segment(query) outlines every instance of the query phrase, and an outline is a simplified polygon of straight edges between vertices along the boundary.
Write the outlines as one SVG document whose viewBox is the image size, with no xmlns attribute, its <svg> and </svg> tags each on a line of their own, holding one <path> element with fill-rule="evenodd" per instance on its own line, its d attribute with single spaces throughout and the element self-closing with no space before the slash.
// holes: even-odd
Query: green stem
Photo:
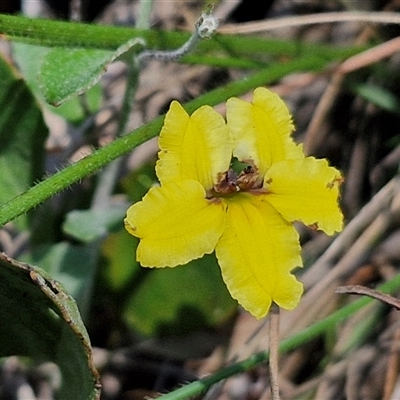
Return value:
<svg viewBox="0 0 400 400">
<path fill-rule="evenodd" d="M 90 155 L 58 172 L 50 177 L 40 182 L 22 194 L 4 204 L 0 208 L 0 227 L 38 205 L 55 194 L 65 189 L 86 176 L 95 172 L 117 158 L 128 153 L 141 144 L 157 135 L 162 125 L 163 115 L 118 139 L 106 146 L 95 151 Z M 189 113 L 206 104 L 213 106 L 222 103 L 231 97 L 240 95 L 260 86 L 269 84 L 294 71 L 310 70 L 314 71 L 321 70 L 328 62 L 320 58 L 307 57 L 298 59 L 288 64 L 275 64 L 240 81 L 233 82 L 225 86 L 209 92 L 191 101 L 184 106 Z"/>
<path fill-rule="evenodd" d="M 124 135 L 125 131 L 126 131 L 131 111 L 133 106 L 138 85 L 140 71 L 140 67 L 134 56 L 132 60 L 128 66 L 127 73 L 127 78 L 126 87 L 123 100 L 118 123 L 117 132 L 117 137 Z"/>
<path fill-rule="evenodd" d="M 183 400 L 200 394 L 206 391 L 214 384 L 234 375 L 248 370 L 269 360 L 269 352 L 260 352 L 244 360 L 229 366 L 210 376 L 191 383 L 165 395 L 158 397 L 159 400 Z M 320 336 L 327 331 L 362 308 L 373 300 L 367 297 L 363 297 L 344 307 L 333 313 L 324 319 L 314 324 L 300 332 L 282 341 L 279 350 L 281 354 L 286 353 Z M 391 280 L 381 285 L 378 289 L 386 293 L 392 293 L 399 289 L 400 281 L 400 274 Z"/>
<path fill-rule="evenodd" d="M 120 137 L 125 133 L 128 123 L 131 110 L 133 106 L 139 78 L 139 66 L 135 56 L 128 67 L 127 74 L 127 82 L 119 118 L 118 123 L 116 136 Z M 92 208 L 101 208 L 108 205 L 110 197 L 114 189 L 116 180 L 122 163 L 122 158 L 118 158 L 105 167 L 99 178 L 99 183 L 93 196 L 92 203 Z"/>
<path fill-rule="evenodd" d="M 190 33 L 173 31 L 163 31 L 90 24 L 29 18 L 0 14 L 0 36 L 6 39 L 19 41 L 43 46 L 92 48 L 114 50 L 133 38 L 142 38 L 146 43 L 146 49 L 175 49 L 190 38 Z M 259 56 L 265 57 L 276 56 L 293 57 L 300 56 L 307 52 L 313 56 L 327 57 L 331 59 L 346 58 L 366 48 L 367 47 L 346 47 L 342 48 L 328 45 L 291 41 L 273 40 L 253 36 L 235 35 L 217 35 L 211 40 L 201 41 L 198 45 L 197 52 L 208 55 L 215 49 L 220 53 L 241 56 L 253 59 Z"/>
<path fill-rule="evenodd" d="M 53 46 L 60 47 L 67 46 L 74 47 L 97 48 L 114 50 L 127 41 L 135 37 L 146 39 L 146 31 L 137 29 L 130 29 L 111 26 L 104 26 L 72 22 L 48 20 L 36 19 L 0 14 L 0 34 L 7 39 L 16 40 L 44 46 Z"/>
<path fill-rule="evenodd" d="M 137 21 L 136 26 L 139 29 L 149 29 L 150 27 L 150 17 L 152 9 L 153 4 L 153 0 L 141 0 L 140 2 L 139 13 Z"/>
</svg>

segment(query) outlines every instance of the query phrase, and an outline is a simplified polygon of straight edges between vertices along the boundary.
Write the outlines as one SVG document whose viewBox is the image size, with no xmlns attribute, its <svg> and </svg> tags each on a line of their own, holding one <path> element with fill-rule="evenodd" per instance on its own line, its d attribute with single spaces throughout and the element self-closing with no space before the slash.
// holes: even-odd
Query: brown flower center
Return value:
<svg viewBox="0 0 400 400">
<path fill-rule="evenodd" d="M 214 186 L 210 193 L 210 197 L 221 197 L 235 193 L 240 192 L 246 192 L 252 190 L 257 190 L 261 188 L 263 183 L 257 168 L 251 165 L 247 165 L 239 174 L 231 168 L 227 171 L 223 173 L 222 172 L 218 178 L 218 182 Z"/>
</svg>

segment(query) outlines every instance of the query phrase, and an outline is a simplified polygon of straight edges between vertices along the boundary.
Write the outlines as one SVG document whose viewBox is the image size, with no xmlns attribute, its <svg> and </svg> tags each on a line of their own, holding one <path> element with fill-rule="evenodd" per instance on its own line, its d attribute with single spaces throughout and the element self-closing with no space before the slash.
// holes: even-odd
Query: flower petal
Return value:
<svg viewBox="0 0 400 400">
<path fill-rule="evenodd" d="M 199 107 L 190 117 L 177 101 L 173 101 L 165 118 L 164 125 L 161 131 L 159 141 L 160 150 L 156 170 L 158 178 L 162 184 L 169 181 L 178 181 L 186 179 L 198 180 L 206 189 L 211 189 L 217 181 L 218 174 L 228 170 L 232 155 L 233 146 L 229 131 L 222 116 L 208 106 Z"/>
<path fill-rule="evenodd" d="M 273 164 L 266 174 L 264 186 L 267 189 L 268 193 L 265 197 L 270 204 L 289 221 L 293 221 L 298 220 L 308 225 L 315 225 L 329 235 L 342 230 L 343 224 L 343 216 L 338 205 L 339 189 L 339 185 L 342 180 L 341 174 L 337 169 L 328 166 L 327 161 L 323 159 L 318 160 L 313 157 L 308 157 L 302 160 L 288 160 Z"/>
<path fill-rule="evenodd" d="M 302 265 L 298 235 L 293 226 L 286 221 L 267 203 L 260 200 L 261 196 L 256 196 L 249 194 L 237 194 L 230 200 L 226 200 L 228 206 L 226 228 L 216 247 L 216 253 L 222 272 L 223 278 L 233 298 L 237 299 L 241 305 L 257 318 L 261 318 L 267 314 L 272 301 L 286 309 L 293 309 L 298 303 L 304 287 L 290 272 L 294 267 Z"/>
<path fill-rule="evenodd" d="M 226 216 L 225 211 L 226 206 L 221 202 L 207 200 L 202 186 L 197 181 L 188 180 L 177 183 L 172 182 L 159 187 L 151 188 L 141 201 L 131 206 L 128 210 L 125 220 L 125 226 L 129 233 L 141 239 L 137 249 L 136 259 L 144 266 L 151 267 L 173 267 L 190 261 L 212 252 L 224 229 Z"/>
<path fill-rule="evenodd" d="M 289 158 L 304 158 L 302 147 L 294 143 L 291 137 L 292 132 L 294 129 L 291 116 L 285 104 L 278 95 L 264 88 L 257 88 L 254 92 L 253 102 L 251 103 L 235 98 L 228 99 L 227 104 L 227 116 L 228 126 L 232 134 L 235 147 L 234 154 L 240 161 L 247 162 L 252 161 L 263 176 L 267 169 L 274 163 Z"/>
</svg>

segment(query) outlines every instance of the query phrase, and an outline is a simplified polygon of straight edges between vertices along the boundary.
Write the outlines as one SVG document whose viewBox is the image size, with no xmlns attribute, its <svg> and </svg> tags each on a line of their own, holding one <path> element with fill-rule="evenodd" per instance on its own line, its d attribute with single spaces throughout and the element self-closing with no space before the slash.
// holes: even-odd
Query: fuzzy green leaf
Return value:
<svg viewBox="0 0 400 400">
<path fill-rule="evenodd" d="M 356 93 L 363 98 L 368 101 L 384 110 L 398 114 L 400 114 L 400 101 L 393 93 L 386 89 L 376 85 L 366 83 L 364 84 L 360 84 L 354 87 Z"/>
<path fill-rule="evenodd" d="M 36 45 L 16 42 L 12 44 L 13 52 L 13 57 L 17 64 L 27 84 L 37 99 L 52 112 L 62 116 L 70 122 L 74 124 L 79 124 L 86 116 L 84 108 L 82 103 L 78 97 L 73 97 L 56 108 L 45 102 L 44 96 L 39 84 L 39 76 L 42 64 L 44 59 L 51 50 L 50 48 Z M 86 105 L 91 113 L 98 111 L 101 105 L 102 97 L 102 91 L 100 85 L 96 85 L 86 92 Z"/>
<path fill-rule="evenodd" d="M 39 265 L 54 279 L 62 283 L 70 295 L 76 300 L 83 318 L 87 317 L 89 311 L 96 266 L 95 248 L 91 246 L 75 245 L 64 241 L 56 244 L 43 245 L 33 251 L 33 254 L 24 257 L 24 261 L 27 261 L 35 265 Z"/>
<path fill-rule="evenodd" d="M 4 203 L 17 196 L 29 188 L 32 184 L 43 176 L 44 157 L 45 150 L 44 146 L 48 131 L 42 117 L 41 111 L 25 83 L 4 59 L 0 57 L 0 80 L 1 84 L 0 97 L 0 172 L 0 204 Z M 25 215 L 18 220 L 19 228 L 23 229 L 27 228 L 27 219 Z"/>
<path fill-rule="evenodd" d="M 59 365 L 62 377 L 62 384 L 57 397 L 64 400 L 98 400 L 100 396 L 99 376 L 93 364 L 90 341 L 74 300 L 59 283 L 51 279 L 47 274 L 35 267 L 9 258 L 4 253 L 0 253 L 0 356 L 20 355 L 30 357 L 37 361 L 49 360 Z"/>
<path fill-rule="evenodd" d="M 104 209 L 76 210 L 69 212 L 63 225 L 63 231 L 70 236 L 85 243 L 89 243 L 106 236 L 107 233 L 117 228 L 121 227 L 124 216 L 129 205 L 127 204 L 119 204 L 117 205 L 112 205 Z"/>
<path fill-rule="evenodd" d="M 110 63 L 128 51 L 134 52 L 141 48 L 143 42 L 139 39 L 132 39 L 114 51 L 98 49 L 70 48 L 56 48 L 51 50 L 44 58 L 39 77 L 40 84 L 45 97 L 46 101 L 55 106 L 57 106 L 74 96 L 81 94 L 86 91 L 99 81 L 101 77 L 106 71 Z"/>
</svg>

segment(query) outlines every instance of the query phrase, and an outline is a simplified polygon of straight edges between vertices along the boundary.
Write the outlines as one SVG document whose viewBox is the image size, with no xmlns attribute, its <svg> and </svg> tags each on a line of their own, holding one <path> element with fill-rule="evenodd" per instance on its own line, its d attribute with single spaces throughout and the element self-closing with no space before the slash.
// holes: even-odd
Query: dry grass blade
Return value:
<svg viewBox="0 0 400 400">
<path fill-rule="evenodd" d="M 400 17 L 398 13 L 392 12 L 363 12 L 334 12 L 320 13 L 301 16 L 287 17 L 283 18 L 238 24 L 226 25 L 220 28 L 220 32 L 225 34 L 252 33 L 268 31 L 292 27 L 305 26 L 305 25 L 355 21 L 364 22 L 386 24 L 400 24 Z"/>
<path fill-rule="evenodd" d="M 314 154 L 326 139 L 327 132 L 322 127 L 340 91 L 343 81 L 347 74 L 376 63 L 394 54 L 400 50 L 400 38 L 397 37 L 384 43 L 367 50 L 350 58 L 337 67 L 328 86 L 319 102 L 312 119 L 307 130 L 304 141 L 304 150 L 306 154 Z"/>
<path fill-rule="evenodd" d="M 347 286 L 341 286 L 337 288 L 335 292 L 341 294 L 345 293 L 350 294 L 364 295 L 378 300 L 383 302 L 399 310 L 400 310 L 400 300 L 397 299 L 389 295 L 363 286 L 357 285 L 349 285 Z"/>
<path fill-rule="evenodd" d="M 296 332 L 304 328 L 314 321 L 327 315 L 335 306 L 333 294 L 337 286 L 347 277 L 351 275 L 371 251 L 371 249 L 379 243 L 389 230 L 394 217 L 398 212 L 397 208 L 390 210 L 392 199 L 399 193 L 397 178 L 386 185 L 360 212 L 358 216 L 351 221 L 342 233 L 325 253 L 308 271 L 303 280 L 310 289 L 304 296 L 298 308 L 290 313 L 290 317 L 284 318 L 287 314 L 282 315 L 281 331 L 283 336 Z"/>
</svg>

